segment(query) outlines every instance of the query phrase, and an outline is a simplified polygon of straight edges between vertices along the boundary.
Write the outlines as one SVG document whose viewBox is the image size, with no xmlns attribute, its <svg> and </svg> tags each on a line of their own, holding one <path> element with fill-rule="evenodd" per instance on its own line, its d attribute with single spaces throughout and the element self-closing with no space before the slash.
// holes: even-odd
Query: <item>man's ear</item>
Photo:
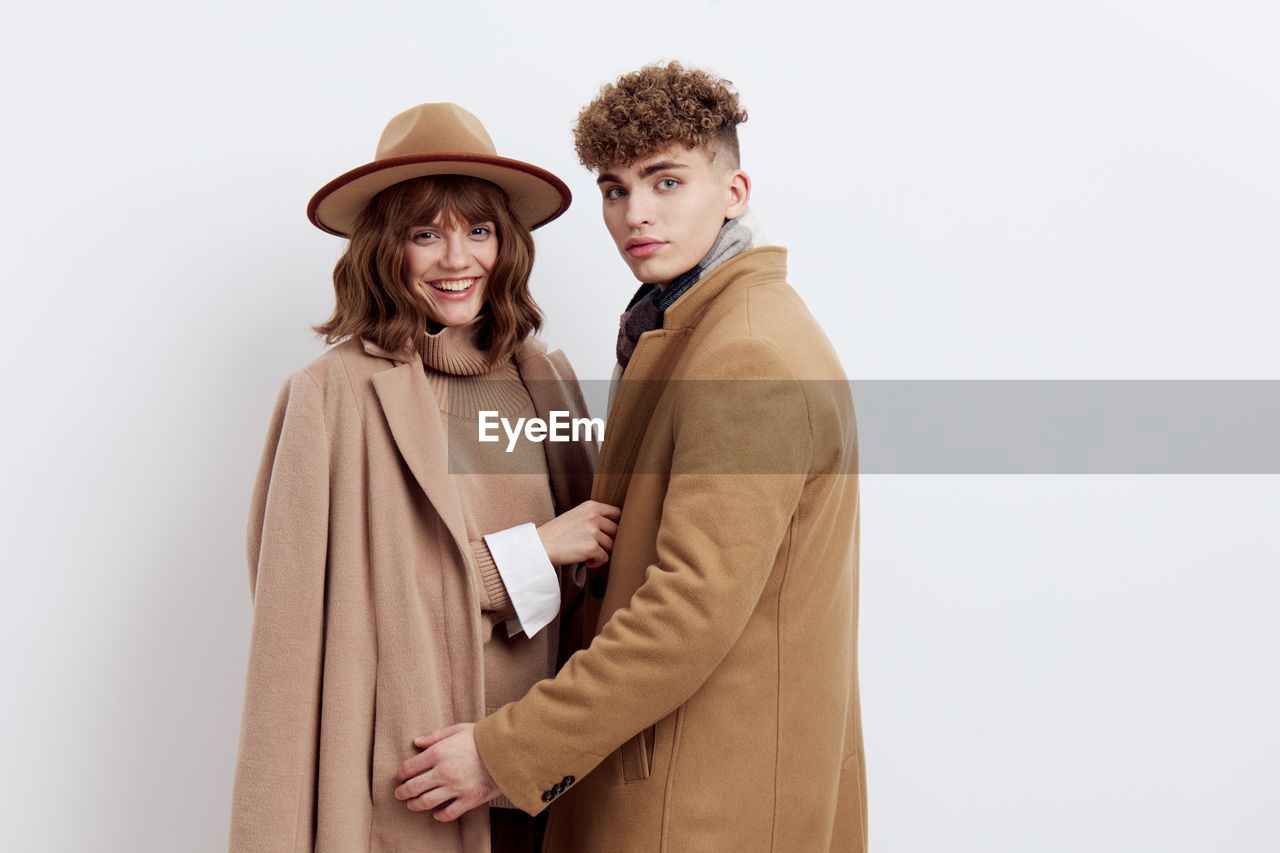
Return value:
<svg viewBox="0 0 1280 853">
<path fill-rule="evenodd" d="M 749 202 L 751 186 L 751 181 L 748 175 L 739 168 L 729 173 L 727 177 L 725 219 L 735 219 L 747 210 Z"/>
</svg>

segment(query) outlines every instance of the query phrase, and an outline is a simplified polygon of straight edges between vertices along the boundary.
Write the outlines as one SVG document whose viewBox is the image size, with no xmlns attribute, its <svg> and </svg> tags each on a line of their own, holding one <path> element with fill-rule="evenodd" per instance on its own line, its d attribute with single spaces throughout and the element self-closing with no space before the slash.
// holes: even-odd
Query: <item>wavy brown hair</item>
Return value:
<svg viewBox="0 0 1280 853">
<path fill-rule="evenodd" d="M 527 290 L 534 257 L 534 243 L 529 229 L 517 220 L 502 189 L 489 181 L 465 176 L 450 175 L 422 177 L 400 182 L 376 194 L 355 222 L 348 247 L 335 266 L 333 276 L 336 299 L 333 315 L 324 323 L 312 328 L 330 344 L 351 338 L 366 338 L 392 353 L 408 346 L 422 353 L 430 317 L 408 284 L 405 251 L 411 228 L 429 224 L 465 226 L 490 220 L 495 224 L 499 250 L 490 274 L 477 331 L 477 345 L 487 350 L 493 366 L 509 360 L 522 340 L 542 327 L 542 313 Z"/>
<path fill-rule="evenodd" d="M 649 65 L 620 77 L 613 83 L 604 85 L 595 98 L 580 112 L 574 130 L 575 149 L 582 164 L 593 172 L 612 166 L 631 164 L 678 141 L 692 148 L 707 148 L 714 160 L 717 153 L 725 154 L 725 168 L 739 168 L 739 147 L 736 127 L 748 117 L 729 81 L 699 69 L 690 69 L 673 60 L 665 65 Z"/>
</svg>

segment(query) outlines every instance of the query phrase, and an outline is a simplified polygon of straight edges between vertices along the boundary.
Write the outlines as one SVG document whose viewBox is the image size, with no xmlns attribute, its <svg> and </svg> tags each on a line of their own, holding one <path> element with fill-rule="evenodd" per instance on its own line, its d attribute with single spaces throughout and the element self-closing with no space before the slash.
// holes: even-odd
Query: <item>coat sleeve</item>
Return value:
<svg viewBox="0 0 1280 853">
<path fill-rule="evenodd" d="M 627 605 L 617 610 L 585 649 L 572 656 L 554 679 L 539 682 L 526 696 L 479 722 L 474 732 L 481 757 L 504 794 L 525 812 L 538 813 L 555 794 L 550 790 L 567 777 L 582 778 L 630 738 L 674 711 L 699 689 L 736 642 L 756 606 L 776 562 L 788 559 L 789 533 L 809 466 L 812 442 L 805 391 L 773 346 L 758 339 L 740 338 L 720 344 L 715 351 L 701 354 L 699 375 L 676 384 L 672 467 L 656 540 L 657 559 Z"/>
<path fill-rule="evenodd" d="M 253 620 L 239 750 L 233 795 L 230 843 L 231 853 L 312 851 L 314 831 L 319 712 L 324 636 L 326 556 L 328 547 L 329 447 L 320 391 L 312 377 L 301 370 L 286 382 L 277 399 L 252 497 L 248 530 L 248 560 Z"/>
</svg>

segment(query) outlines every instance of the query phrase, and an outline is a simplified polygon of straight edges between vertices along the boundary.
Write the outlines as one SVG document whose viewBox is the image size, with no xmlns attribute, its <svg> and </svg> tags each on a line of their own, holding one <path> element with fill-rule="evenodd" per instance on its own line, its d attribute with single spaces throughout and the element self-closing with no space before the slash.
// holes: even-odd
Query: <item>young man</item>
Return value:
<svg viewBox="0 0 1280 853">
<path fill-rule="evenodd" d="M 736 125 L 747 118 L 726 81 L 673 64 L 643 68 L 606 87 L 581 114 L 574 135 L 579 156 L 597 175 L 607 230 L 642 287 L 623 316 L 618 341 L 620 379 L 611 408 L 592 498 L 623 507 L 610 564 L 588 580 L 598 612 L 590 645 L 570 658 L 558 675 L 481 721 L 442 729 L 414 742 L 425 751 L 402 765 L 396 795 L 415 810 L 436 809 L 436 819 L 449 820 L 501 794 L 531 814 L 552 804 L 545 851 L 865 851 L 866 796 L 856 668 L 858 501 L 854 414 L 847 381 L 826 336 L 785 278 L 785 249 L 758 245 L 740 219 L 747 210 L 751 181 L 740 168 Z"/>
</svg>

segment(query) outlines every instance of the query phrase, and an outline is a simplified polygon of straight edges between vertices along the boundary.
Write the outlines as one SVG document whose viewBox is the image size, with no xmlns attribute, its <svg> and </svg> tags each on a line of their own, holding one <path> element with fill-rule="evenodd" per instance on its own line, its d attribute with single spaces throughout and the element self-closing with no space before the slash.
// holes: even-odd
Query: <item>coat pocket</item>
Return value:
<svg viewBox="0 0 1280 853">
<path fill-rule="evenodd" d="M 625 743 L 621 749 L 622 769 L 624 782 L 632 782 L 649 780 L 652 769 L 656 729 L 656 725 L 647 728 Z"/>
</svg>

